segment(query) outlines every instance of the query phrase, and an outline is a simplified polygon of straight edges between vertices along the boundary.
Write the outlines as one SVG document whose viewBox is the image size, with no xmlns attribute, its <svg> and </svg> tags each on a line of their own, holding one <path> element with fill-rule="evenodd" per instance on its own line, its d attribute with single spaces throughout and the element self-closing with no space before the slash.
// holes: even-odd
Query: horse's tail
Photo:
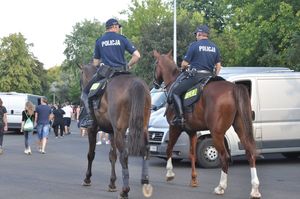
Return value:
<svg viewBox="0 0 300 199">
<path fill-rule="evenodd" d="M 246 135 L 246 140 L 250 142 L 251 144 L 255 146 L 255 143 L 253 133 L 252 113 L 251 103 L 249 94 L 246 86 L 239 84 L 237 84 L 234 88 L 235 103 L 237 106 L 237 115 L 239 115 L 242 122 L 243 127 L 242 127 L 245 131 L 246 132 L 245 137 Z"/>
<path fill-rule="evenodd" d="M 128 150 L 130 155 L 140 155 L 142 147 L 145 147 L 144 126 L 146 117 L 147 114 L 144 113 L 146 102 L 146 98 L 147 96 L 146 91 L 144 84 L 140 81 L 133 81 L 129 91 L 130 97 L 131 99 L 129 123 L 128 145 Z"/>
</svg>

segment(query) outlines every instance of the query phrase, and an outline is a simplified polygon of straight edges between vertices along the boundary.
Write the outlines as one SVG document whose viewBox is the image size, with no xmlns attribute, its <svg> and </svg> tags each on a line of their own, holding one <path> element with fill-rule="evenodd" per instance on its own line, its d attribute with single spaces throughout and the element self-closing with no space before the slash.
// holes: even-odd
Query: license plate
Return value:
<svg viewBox="0 0 300 199">
<path fill-rule="evenodd" d="M 150 151 L 155 152 L 157 151 L 157 146 L 150 146 Z"/>
</svg>

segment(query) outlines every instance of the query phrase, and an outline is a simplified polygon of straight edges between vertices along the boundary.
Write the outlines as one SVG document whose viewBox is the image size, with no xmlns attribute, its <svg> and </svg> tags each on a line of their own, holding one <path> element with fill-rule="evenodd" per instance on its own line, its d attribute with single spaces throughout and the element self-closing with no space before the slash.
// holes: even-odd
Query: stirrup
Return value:
<svg viewBox="0 0 300 199">
<path fill-rule="evenodd" d="M 171 124 L 174 125 L 180 126 L 184 126 L 185 122 L 185 119 L 182 117 L 177 117 L 177 116 L 172 120 Z"/>
<path fill-rule="evenodd" d="M 84 128 L 88 128 L 92 127 L 94 121 L 93 120 L 90 116 L 85 116 L 80 122 L 80 127 Z"/>
</svg>

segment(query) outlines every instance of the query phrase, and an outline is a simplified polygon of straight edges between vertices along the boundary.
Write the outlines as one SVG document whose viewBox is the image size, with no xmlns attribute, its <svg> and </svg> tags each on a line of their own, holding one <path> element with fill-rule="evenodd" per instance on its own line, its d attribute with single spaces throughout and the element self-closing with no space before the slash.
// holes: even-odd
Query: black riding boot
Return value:
<svg viewBox="0 0 300 199">
<path fill-rule="evenodd" d="M 97 72 L 90 81 L 89 81 L 87 86 L 83 89 L 81 97 L 82 103 L 83 101 L 85 111 L 82 111 L 80 114 L 80 118 L 82 118 L 80 121 L 80 126 L 84 128 L 88 128 L 92 126 L 93 122 L 93 119 L 91 115 L 91 110 L 93 107 L 91 100 L 88 96 L 91 88 L 93 84 L 99 81 L 104 78 L 101 74 L 100 75 L 98 70 Z"/>
<path fill-rule="evenodd" d="M 93 122 L 93 120 L 91 116 L 90 106 L 90 102 L 88 96 L 88 95 L 93 84 L 97 82 L 100 78 L 98 74 L 95 74 L 91 80 L 90 80 L 88 84 L 83 90 L 81 96 L 81 100 L 84 106 L 84 110 L 80 112 L 80 126 L 84 128 L 88 128 L 92 126 Z"/>
<path fill-rule="evenodd" d="M 177 125 L 182 126 L 184 125 L 185 121 L 183 117 L 183 111 L 182 104 L 180 96 L 173 94 L 173 101 L 176 112 L 176 115 L 172 122 L 173 125 Z"/>
<path fill-rule="evenodd" d="M 89 101 L 88 96 L 86 93 L 82 92 L 81 99 L 84 106 L 83 110 L 80 113 L 79 120 L 80 118 L 80 127 L 85 128 L 87 128 L 92 127 L 93 121 L 92 117 L 91 116 Z"/>
</svg>

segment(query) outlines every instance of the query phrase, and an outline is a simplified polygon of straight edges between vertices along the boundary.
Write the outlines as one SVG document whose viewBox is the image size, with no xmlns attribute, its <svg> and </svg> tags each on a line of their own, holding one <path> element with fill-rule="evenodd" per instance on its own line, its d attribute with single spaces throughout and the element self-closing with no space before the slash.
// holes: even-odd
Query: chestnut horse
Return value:
<svg viewBox="0 0 300 199">
<path fill-rule="evenodd" d="M 92 163 L 94 159 L 97 136 L 97 131 L 101 130 L 110 134 L 111 148 L 109 154 L 109 159 L 111 163 L 111 172 L 110 183 L 108 186 L 108 191 L 112 192 L 116 190 L 115 180 L 116 181 L 115 163 L 117 159 L 116 147 L 119 152 L 119 159 L 122 169 L 123 186 L 120 194 L 120 198 L 124 199 L 128 198 L 128 192 L 130 191 L 129 182 L 128 159 L 128 154 L 138 155 L 142 154 L 143 158 L 142 169 L 142 177 L 141 182 L 143 185 L 143 192 L 146 197 L 150 197 L 152 193 L 152 187 L 149 183 L 148 166 L 149 155 L 148 138 L 148 124 L 151 110 L 151 100 L 149 88 L 143 80 L 131 74 L 121 74 L 108 80 L 107 87 L 101 99 L 100 105 L 98 109 L 92 110 L 92 116 L 94 120 L 93 126 L 87 129 L 88 131 L 89 148 L 87 157 L 88 159 L 88 166 L 83 184 L 85 186 L 91 185 L 92 167 Z M 81 87 L 82 91 L 84 88 L 96 73 L 97 68 L 90 64 L 81 66 Z M 128 136 L 126 132 L 128 128 L 129 130 Z"/>
<path fill-rule="evenodd" d="M 256 169 L 256 148 L 253 135 L 252 114 L 250 99 L 249 94 L 245 86 L 236 84 L 226 81 L 212 81 L 205 86 L 200 100 L 196 102 L 193 112 L 184 113 L 185 122 L 184 127 L 172 125 L 172 120 L 175 114 L 173 106 L 168 106 L 166 112 L 166 117 L 169 124 L 169 140 L 166 153 L 167 155 L 167 175 L 166 173 L 167 181 L 172 180 L 175 176 L 172 163 L 172 151 L 175 144 L 182 131 L 186 131 L 189 136 L 190 142 L 190 155 L 192 171 L 191 176 L 191 181 L 190 185 L 194 187 L 198 186 L 197 175 L 195 165 L 196 159 L 197 131 L 206 130 L 210 131 L 213 141 L 214 146 L 219 153 L 222 170 L 219 185 L 214 189 L 214 193 L 220 195 L 224 194 L 227 184 L 228 163 L 229 155 L 224 142 L 224 135 L 231 125 L 232 125 L 245 149 L 247 158 L 250 165 L 252 189 L 250 194 L 251 198 L 260 198 L 259 185 Z M 155 49 L 154 56 L 156 59 L 154 77 L 154 84 L 161 85 L 163 81 L 168 92 L 170 87 L 180 73 L 179 69 L 173 60 L 170 52 L 167 54 L 159 54 Z"/>
</svg>

